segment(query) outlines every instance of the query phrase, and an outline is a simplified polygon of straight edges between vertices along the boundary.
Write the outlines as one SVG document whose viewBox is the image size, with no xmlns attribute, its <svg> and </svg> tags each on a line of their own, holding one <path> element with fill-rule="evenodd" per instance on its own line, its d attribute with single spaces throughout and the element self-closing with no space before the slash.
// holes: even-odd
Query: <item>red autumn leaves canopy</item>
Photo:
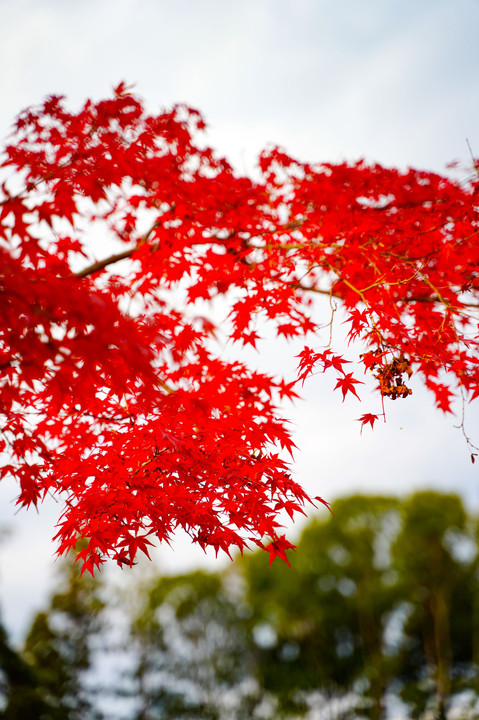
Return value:
<svg viewBox="0 0 479 720">
<path fill-rule="evenodd" d="M 314 333 L 325 318 L 315 318 L 310 298 L 321 293 L 342 301 L 349 321 L 349 338 L 363 343 L 362 366 L 375 376 L 382 398 L 407 397 L 410 372 L 420 374 L 442 410 L 450 411 L 454 392 L 469 400 L 479 395 L 477 307 L 479 282 L 478 179 L 463 185 L 433 173 L 410 170 L 406 172 L 363 164 L 318 165 L 298 162 L 274 148 L 260 157 L 261 180 L 240 177 L 203 142 L 204 121 L 196 111 L 182 106 L 151 116 L 138 98 L 121 84 L 109 101 L 87 102 L 79 112 L 70 114 L 61 98 L 51 97 L 41 106 L 21 113 L 3 157 L 0 214 L 0 336 L 2 477 L 11 474 L 19 481 L 21 505 L 37 504 L 48 492 L 61 497 L 65 505 L 58 532 L 60 553 L 75 545 L 79 536 L 89 539 L 81 557 L 90 571 L 109 557 L 128 565 L 155 540 L 168 540 L 182 527 L 196 543 L 229 552 L 253 542 L 284 558 L 290 544 L 280 533 L 279 514 L 301 512 L 310 499 L 292 478 L 281 450 L 291 451 L 293 443 L 277 408 L 281 398 L 292 398 L 311 371 L 332 371 L 343 396 L 360 392 L 360 373 Z M 221 301 L 229 306 L 229 342 L 256 345 L 258 315 L 274 323 L 278 335 L 304 338 L 296 384 L 254 371 L 222 357 L 223 342 L 207 308 Z M 373 425 L 377 415 L 364 413 L 361 423 Z"/>
</svg>

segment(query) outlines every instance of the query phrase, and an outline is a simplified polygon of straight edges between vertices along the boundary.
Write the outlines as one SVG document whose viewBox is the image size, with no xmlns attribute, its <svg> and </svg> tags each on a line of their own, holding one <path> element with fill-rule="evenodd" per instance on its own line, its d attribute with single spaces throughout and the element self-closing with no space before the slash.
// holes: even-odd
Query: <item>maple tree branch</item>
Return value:
<svg viewBox="0 0 479 720">
<path fill-rule="evenodd" d="M 14 195 L 9 194 L 0 201 L 0 206 L 7 205 L 9 202 L 18 200 L 24 197 L 28 193 L 34 190 L 43 183 L 53 178 L 57 175 L 59 170 L 61 170 L 70 165 L 75 161 L 73 155 L 69 160 L 62 163 L 55 168 L 55 170 L 51 171 L 44 176 L 35 181 L 32 181 L 25 186 L 21 191 Z"/>
<path fill-rule="evenodd" d="M 157 380 L 157 384 L 167 392 L 167 394 L 175 394 L 176 391 L 172 388 L 165 382 L 159 378 Z"/>
<path fill-rule="evenodd" d="M 114 254 L 110 256 L 97 261 L 88 266 L 81 271 L 74 273 L 74 276 L 81 278 L 86 277 L 96 272 L 101 270 L 110 265 L 128 258 L 141 246 L 138 244 L 122 252 Z"/>
<path fill-rule="evenodd" d="M 304 285 L 300 282 L 292 282 L 287 284 L 291 287 L 296 288 L 307 292 L 311 292 L 323 295 L 330 297 L 332 296 L 338 299 L 342 299 L 340 294 L 332 290 L 317 288 L 313 286 L 308 286 Z"/>
<path fill-rule="evenodd" d="M 152 232 L 161 224 L 161 220 L 157 220 L 140 239 L 135 246 L 132 247 L 119 253 L 113 254 L 101 260 L 96 261 L 82 270 L 72 274 L 75 276 L 81 278 L 86 277 L 105 268 L 106 267 L 129 257 L 144 244 L 147 242 Z"/>
<path fill-rule="evenodd" d="M 341 294 L 331 290 L 323 289 L 305 285 L 299 282 L 293 283 L 287 283 L 292 287 L 305 291 L 334 297 L 341 300 L 343 299 Z M 439 303 L 444 304 L 440 297 L 437 295 L 425 295 L 419 296 L 404 297 L 400 298 L 401 302 L 408 303 L 418 302 L 425 303 Z M 474 308 L 479 309 L 479 303 L 462 302 L 460 307 Z M 345 282 L 341 277 L 339 280 Z"/>
</svg>

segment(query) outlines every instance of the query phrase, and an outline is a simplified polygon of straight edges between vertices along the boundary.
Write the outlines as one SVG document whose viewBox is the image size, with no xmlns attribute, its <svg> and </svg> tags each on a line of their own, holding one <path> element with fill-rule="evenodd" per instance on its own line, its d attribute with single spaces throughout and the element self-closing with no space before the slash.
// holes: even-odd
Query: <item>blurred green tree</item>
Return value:
<svg viewBox="0 0 479 720">
<path fill-rule="evenodd" d="M 70 563 L 62 567 L 58 591 L 32 624 L 23 653 L 13 651 L 4 630 L 0 627 L 0 719 L 71 720 L 101 720 L 97 699 L 87 681 L 94 665 L 92 638 L 98 639 L 104 652 L 111 650 L 128 657 L 130 670 L 108 689 L 108 696 L 123 703 L 123 718 L 130 720 L 236 720 L 312 717 L 319 711 L 331 720 L 385 720 L 390 697 L 405 702 L 404 717 L 472 719 L 478 717 L 479 697 L 479 520 L 467 514 L 458 496 L 423 491 L 407 498 L 351 496 L 334 502 L 333 514 L 319 516 L 306 526 L 289 569 L 284 562 L 265 567 L 265 553 L 254 553 L 237 561 L 221 575 L 200 571 L 172 577 L 154 577 L 145 585 L 135 586 L 131 595 L 136 609 L 128 618 L 129 642 L 112 647 L 109 636 L 102 632 L 103 596 L 111 610 L 114 606 L 112 590 L 99 586 L 99 580 L 79 576 Z M 107 716 L 119 720 L 112 705 Z"/>
<path fill-rule="evenodd" d="M 35 674 L 38 692 L 52 708 L 47 720 L 100 720 L 103 716 L 95 707 L 92 688 L 87 688 L 86 677 L 92 670 L 92 642 L 101 630 L 101 614 L 104 604 L 100 597 L 100 581 L 83 575 L 79 578 L 78 569 L 70 560 L 61 564 L 58 583 L 59 589 L 51 599 L 49 608 L 37 614 L 28 633 L 24 648 L 24 657 Z"/>
<path fill-rule="evenodd" d="M 452 694 L 465 690 L 478 689 L 477 676 L 477 647 L 473 645 L 478 636 L 477 600 L 478 586 L 478 552 L 473 530 L 459 496 L 421 491 L 402 503 L 403 520 L 401 530 L 393 546 L 393 564 L 398 576 L 397 584 L 403 617 L 402 630 L 398 637 L 397 677 L 401 684 L 401 696 L 409 705 L 415 718 L 428 708 L 439 718 L 445 718 Z"/>
<path fill-rule="evenodd" d="M 198 571 L 188 575 L 158 578 L 149 586 L 143 608 L 131 629 L 137 652 L 136 677 L 139 708 L 134 720 L 151 720 L 160 718 L 216 720 L 230 712 L 236 718 L 249 718 L 257 700 L 253 668 L 254 663 L 239 605 L 234 601 L 234 594 L 226 591 L 223 580 L 217 575 Z"/>
<path fill-rule="evenodd" d="M 395 588 L 389 577 L 389 549 L 399 523 L 399 502 L 392 498 L 355 496 L 336 501 L 333 507 L 334 517 L 330 515 L 315 520 L 304 530 L 291 570 L 282 566 L 274 566 L 266 571 L 263 558 L 258 554 L 245 559 L 244 565 L 252 616 L 253 632 L 260 649 L 262 683 L 265 690 L 278 695 L 283 712 L 299 712 L 308 694 L 319 690 L 322 696 L 321 703 L 343 696 L 344 717 L 360 708 L 362 713 L 376 719 L 382 717 L 384 692 L 391 676 L 391 660 L 384 651 L 384 633 L 390 610 L 395 601 Z"/>
<path fill-rule="evenodd" d="M 0 625 L 0 708 L 0 720 L 14 720 L 34 718 L 38 720 L 53 720 L 53 708 L 39 690 L 35 671 L 26 661 L 21 654 L 12 648 L 3 625 Z"/>
</svg>

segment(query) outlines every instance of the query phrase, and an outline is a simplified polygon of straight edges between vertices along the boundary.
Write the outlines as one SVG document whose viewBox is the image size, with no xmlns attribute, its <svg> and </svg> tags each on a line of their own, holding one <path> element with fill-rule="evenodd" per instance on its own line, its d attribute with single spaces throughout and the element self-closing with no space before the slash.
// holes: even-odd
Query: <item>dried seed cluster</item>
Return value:
<svg viewBox="0 0 479 720">
<path fill-rule="evenodd" d="M 412 394 L 412 389 L 406 386 L 406 380 L 402 380 L 404 374 L 408 379 L 413 373 L 408 359 L 403 356 L 394 359 L 389 363 L 380 365 L 379 363 L 373 365 L 373 375 L 378 379 L 382 395 L 390 398 L 394 400 L 400 397 L 404 398 Z"/>
</svg>

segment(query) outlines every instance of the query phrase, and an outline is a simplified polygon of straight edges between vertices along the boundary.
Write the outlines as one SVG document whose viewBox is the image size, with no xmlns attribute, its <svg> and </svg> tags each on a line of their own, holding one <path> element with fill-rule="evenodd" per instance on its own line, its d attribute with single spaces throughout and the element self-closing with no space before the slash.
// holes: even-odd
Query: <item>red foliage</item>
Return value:
<svg viewBox="0 0 479 720">
<path fill-rule="evenodd" d="M 49 492 L 62 496 L 65 504 L 58 531 L 60 553 L 75 545 L 79 536 L 89 539 L 82 558 L 91 571 L 108 557 L 131 566 L 138 551 L 147 553 L 151 540 L 168 540 L 182 527 L 197 544 L 228 552 L 252 542 L 283 558 L 289 545 L 279 533 L 279 513 L 297 514 L 310 499 L 292 477 L 279 451 L 294 449 L 285 421 L 278 414 L 278 400 L 295 396 L 295 385 L 223 359 L 216 329 L 205 308 L 219 297 L 230 305 L 230 342 L 257 345 L 257 314 L 275 323 L 278 335 L 302 338 L 318 329 L 308 297 L 317 292 L 342 301 L 350 323 L 349 338 L 367 346 L 360 363 L 376 377 L 381 397 L 407 397 L 411 371 L 421 375 L 442 410 L 449 411 L 455 393 L 471 399 L 479 394 L 477 308 L 479 253 L 477 179 L 465 186 L 430 172 L 396 170 L 363 164 L 315 165 L 299 163 L 276 149 L 260 156 L 261 182 L 238 176 L 202 142 L 203 119 L 196 111 L 181 105 L 158 115 L 148 115 L 139 99 L 121 84 L 110 100 L 86 103 L 78 113 L 69 113 L 60 97 L 21 113 L 1 165 L 4 176 L 0 206 L 0 248 L 2 299 L 0 314 L 1 426 L 5 464 L 1 472 L 19 479 L 21 505 L 37 504 Z M 357 396 L 358 379 L 342 368 L 347 361 L 329 348 L 317 351 L 305 346 L 300 356 L 298 382 L 317 369 L 338 372 L 336 388 Z M 360 423 L 373 425 L 377 415 L 365 413 Z"/>
<path fill-rule="evenodd" d="M 365 413 L 358 419 L 361 423 L 361 434 L 365 425 L 370 424 L 371 428 L 373 428 L 375 423 L 378 418 L 378 415 L 376 414 L 369 413 Z"/>
</svg>

